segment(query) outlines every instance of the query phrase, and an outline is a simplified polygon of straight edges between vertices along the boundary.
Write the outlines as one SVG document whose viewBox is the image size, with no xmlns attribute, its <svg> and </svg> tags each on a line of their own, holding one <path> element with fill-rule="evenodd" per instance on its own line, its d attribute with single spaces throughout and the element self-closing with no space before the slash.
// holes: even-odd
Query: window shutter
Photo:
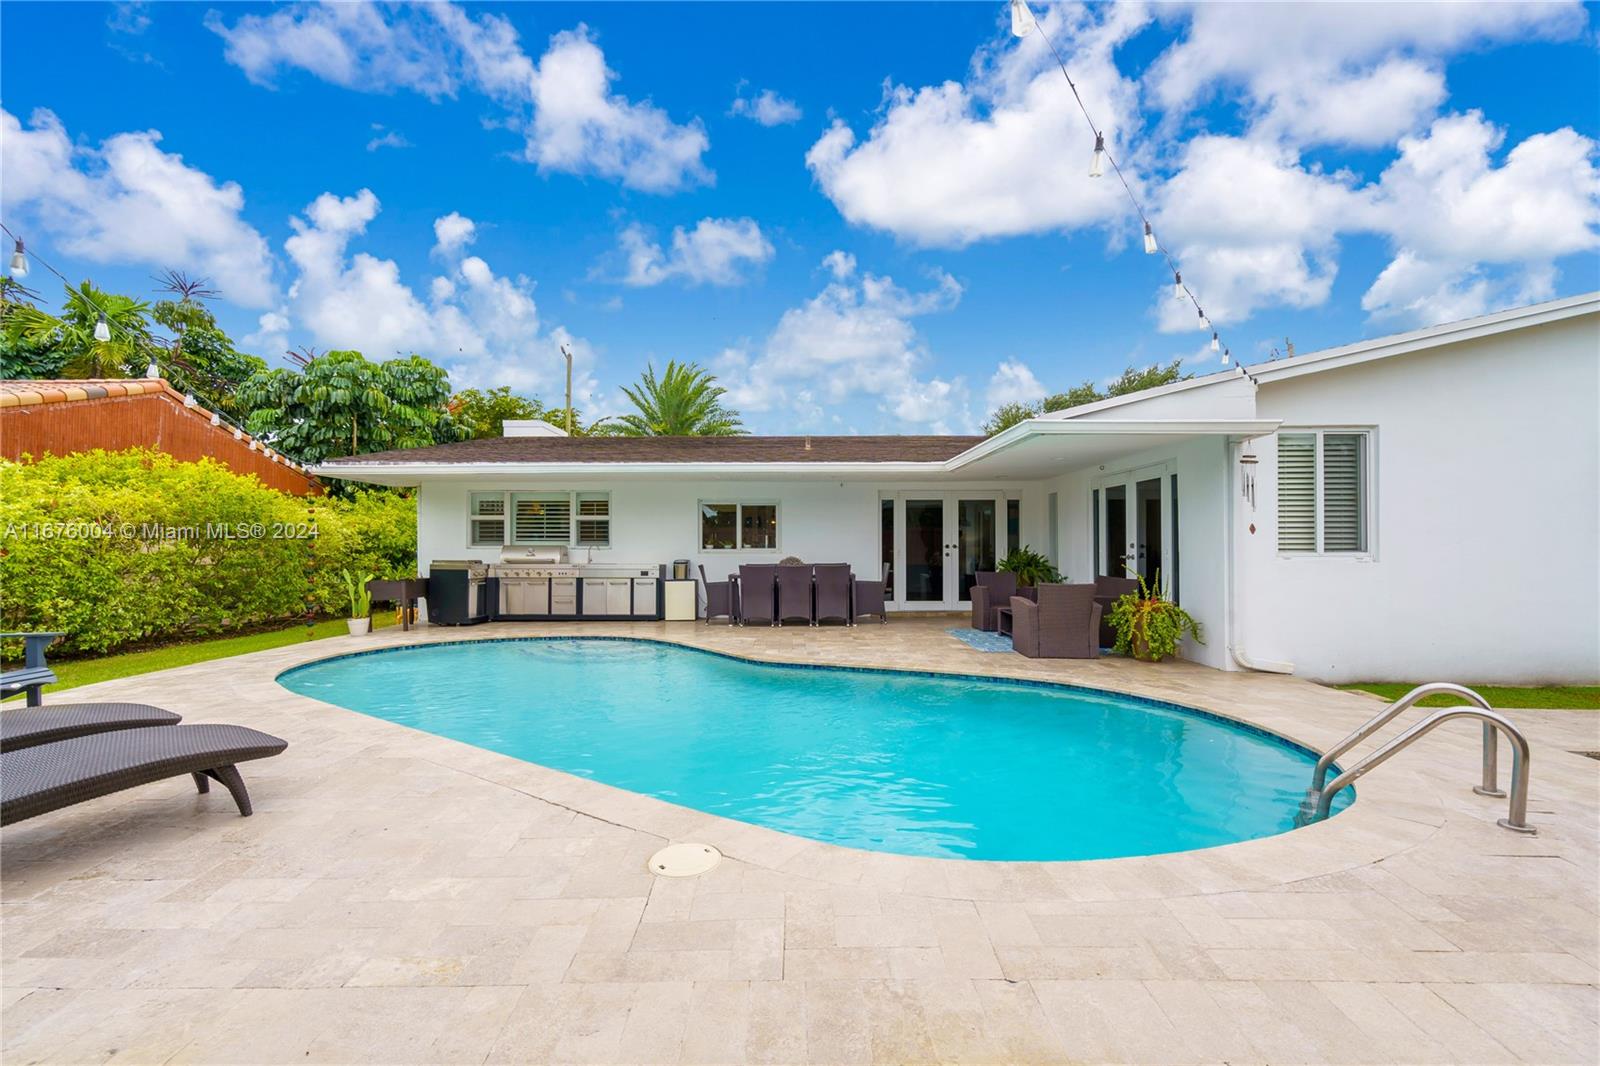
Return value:
<svg viewBox="0 0 1600 1066">
<path fill-rule="evenodd" d="M 1279 434 L 1277 451 L 1278 551 L 1316 551 L 1316 436 L 1309 434 Z"/>
<path fill-rule="evenodd" d="M 1328 552 L 1359 552 L 1365 550 L 1364 491 L 1364 435 L 1324 433 L 1323 441 L 1323 551 Z"/>
<path fill-rule="evenodd" d="M 519 544 L 552 543 L 567 544 L 571 536 L 571 498 L 564 494 L 558 497 L 513 495 L 513 540 Z"/>
<path fill-rule="evenodd" d="M 497 545 L 503 544 L 505 539 L 505 501 L 503 493 L 472 493 L 471 498 L 471 512 L 472 542 L 474 546 Z"/>
<path fill-rule="evenodd" d="M 609 494 L 599 493 L 579 493 L 577 498 L 578 502 L 578 526 L 577 543 L 582 546 L 607 546 L 609 542 L 610 517 L 609 508 Z"/>
</svg>

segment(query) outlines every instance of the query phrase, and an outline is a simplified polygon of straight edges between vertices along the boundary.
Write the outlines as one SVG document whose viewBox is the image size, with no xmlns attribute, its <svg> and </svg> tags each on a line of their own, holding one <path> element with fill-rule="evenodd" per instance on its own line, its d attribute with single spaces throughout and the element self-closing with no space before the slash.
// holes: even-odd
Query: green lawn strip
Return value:
<svg viewBox="0 0 1600 1066">
<path fill-rule="evenodd" d="M 264 650 L 349 633 L 344 619 L 316 621 L 310 628 L 301 623 L 288 628 L 233 637 L 205 640 L 101 657 L 72 660 L 50 661 L 49 666 L 59 679 L 57 684 L 46 686 L 44 692 L 48 694 L 98 682 Z M 373 628 L 382 628 L 395 624 L 392 614 L 386 612 L 373 615 Z M 9 699 L 22 700 L 20 693 Z"/>
<path fill-rule="evenodd" d="M 1518 687 L 1468 684 L 1468 686 L 1484 696 L 1492 707 L 1510 709 L 1570 709 L 1591 710 L 1600 709 L 1600 686 L 1562 686 Z M 1336 686 L 1341 689 L 1368 692 L 1392 702 L 1418 686 L 1414 683 L 1363 682 Z M 1431 696 L 1420 702 L 1422 707 L 1442 707 L 1462 705 L 1467 702 L 1454 696 Z"/>
</svg>

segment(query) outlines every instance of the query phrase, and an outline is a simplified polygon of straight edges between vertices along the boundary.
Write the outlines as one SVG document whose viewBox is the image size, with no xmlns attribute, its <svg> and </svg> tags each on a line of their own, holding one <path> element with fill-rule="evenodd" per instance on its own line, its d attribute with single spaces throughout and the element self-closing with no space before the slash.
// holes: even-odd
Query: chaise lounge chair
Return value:
<svg viewBox="0 0 1600 1066">
<path fill-rule="evenodd" d="M 131 703 L 71 703 L 0 711 L 0 752 L 12 751 L 76 737 L 117 730 L 173 725 L 181 721 L 181 715 L 148 705 Z"/>
<path fill-rule="evenodd" d="M 13 633 L 0 633 L 0 640 L 19 639 L 24 640 L 24 667 L 0 673 L 0 698 L 7 698 L 19 692 L 25 692 L 27 707 L 41 706 L 43 686 L 57 683 L 57 677 L 48 667 L 45 660 L 45 652 L 49 645 L 65 634 L 53 632 L 17 632 Z"/>
<path fill-rule="evenodd" d="M 236 725 L 172 725 L 105 732 L 0 753 L 0 825 L 6 825 L 134 787 L 186 774 L 192 775 L 200 793 L 207 793 L 212 778 L 227 787 L 243 817 L 253 813 L 248 793 L 236 767 L 239 762 L 275 756 L 287 748 L 287 741 Z"/>
</svg>

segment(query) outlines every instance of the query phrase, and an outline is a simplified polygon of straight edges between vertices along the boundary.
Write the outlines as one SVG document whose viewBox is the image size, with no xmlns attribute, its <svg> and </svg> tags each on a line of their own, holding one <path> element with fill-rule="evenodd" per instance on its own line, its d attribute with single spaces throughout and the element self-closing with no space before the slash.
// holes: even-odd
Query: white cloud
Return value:
<svg viewBox="0 0 1600 1066">
<path fill-rule="evenodd" d="M 1514 147 L 1498 167 L 1492 160 L 1505 135 L 1476 111 L 1437 120 L 1424 136 L 1401 139 L 1399 156 L 1384 172 L 1373 193 L 1374 224 L 1396 247 L 1396 256 L 1363 296 L 1362 307 L 1379 319 L 1399 319 L 1418 324 L 1447 321 L 1550 296 L 1554 289 L 1554 259 L 1600 247 L 1600 170 L 1595 165 L 1598 144 L 1568 128 L 1531 136 Z M 1503 267 L 1493 279 L 1482 271 L 1485 264 Z"/>
<path fill-rule="evenodd" d="M 638 104 L 610 91 L 610 82 L 616 77 L 585 27 L 556 34 L 539 62 L 533 81 L 534 118 L 528 134 L 527 157 L 542 169 L 595 174 L 619 180 L 623 185 L 649 192 L 671 192 L 687 186 L 710 183 L 713 177 L 700 158 L 709 147 L 709 140 L 699 120 L 679 126 L 664 111 L 647 102 Z"/>
<path fill-rule="evenodd" d="M 833 280 L 814 298 L 786 311 L 754 357 L 741 350 L 726 351 L 716 364 L 736 409 L 758 413 L 781 409 L 791 424 L 820 425 L 826 411 L 867 400 L 893 428 L 947 432 L 953 423 L 967 424 L 972 419 L 962 400 L 962 380 L 923 375 L 931 357 L 912 323 L 916 317 L 953 308 L 962 296 L 962 286 L 948 274 L 939 273 L 931 289 L 911 293 L 888 277 L 864 274 L 857 280 Z"/>
<path fill-rule="evenodd" d="M 1043 398 L 1048 393 L 1028 365 L 1019 360 L 1009 359 L 1001 362 L 990 379 L 985 397 L 988 410 L 993 410 L 1007 403 L 1029 403 Z"/>
<path fill-rule="evenodd" d="M 770 127 L 797 122 L 803 115 L 801 108 L 793 101 L 780 96 L 773 89 L 765 89 L 752 98 L 744 96 L 741 91 L 735 98 L 729 110 L 729 115 L 749 118 L 763 126 Z"/>
<path fill-rule="evenodd" d="M 435 220 L 434 227 L 436 243 L 431 253 L 437 256 L 451 257 L 456 255 L 464 248 L 476 239 L 476 223 L 458 212 L 452 212 Z"/>
<path fill-rule="evenodd" d="M 847 220 L 924 245 L 961 246 L 980 240 L 1092 226 L 1123 217 L 1128 211 L 1118 183 L 1086 176 L 1093 139 L 1044 42 L 1037 33 L 1014 44 L 1009 35 L 997 46 L 979 50 L 968 80 L 920 88 L 888 86 L 880 114 L 864 139 L 840 119 L 807 151 L 806 162 L 818 184 Z M 1118 73 L 1112 51 L 1145 23 L 1143 9 L 1120 5 L 1090 8 L 1074 4 L 1052 7 L 1040 20 L 1065 53 L 1088 105 L 1115 151 L 1139 125 L 1135 86 Z"/>
<path fill-rule="evenodd" d="M 260 233 L 243 220 L 244 196 L 239 184 L 219 181 L 159 147 L 163 135 L 155 130 L 120 133 L 106 139 L 98 149 L 75 147 L 59 119 L 47 110 L 34 111 L 26 128 L 10 112 L 0 111 L 0 169 L 4 170 L 3 212 L 10 221 L 20 214 L 33 220 L 66 253 L 92 262 L 140 264 L 159 269 L 176 269 L 211 279 L 227 300 L 246 307 L 265 307 L 275 299 L 270 248 Z"/>
<path fill-rule="evenodd" d="M 624 283 L 633 286 L 653 286 L 678 277 L 692 285 L 708 284 L 724 286 L 742 284 L 747 278 L 747 268 L 758 266 L 772 259 L 774 250 L 754 220 L 748 218 L 736 219 L 704 218 L 691 230 L 675 227 L 669 249 L 662 249 L 638 223 L 629 226 L 620 233 L 619 243 L 628 263 Z"/>
<path fill-rule="evenodd" d="M 834 250 L 823 259 L 822 266 L 829 271 L 836 280 L 844 280 L 855 273 L 857 262 L 855 256 L 842 250 Z"/>
<path fill-rule="evenodd" d="M 476 88 L 509 109 L 504 125 L 525 137 L 524 157 L 545 172 L 594 174 L 645 192 L 668 193 L 715 180 L 702 158 L 710 142 L 699 119 L 680 124 L 650 101 L 633 101 L 611 89 L 616 76 L 586 26 L 555 33 L 537 64 L 522 50 L 515 29 L 506 19 L 491 14 L 473 15 L 451 4 L 377 6 L 364 0 L 355 3 L 289 5 L 266 15 L 244 14 L 229 25 L 217 11 L 208 14 L 205 25 L 225 40 L 225 57 L 256 83 L 271 86 L 284 69 L 300 69 L 332 83 L 363 91 L 415 91 L 434 99 L 455 96 L 462 87 Z"/>
<path fill-rule="evenodd" d="M 372 127 L 375 135 L 366 143 L 366 151 L 374 152 L 382 148 L 407 148 L 412 147 L 411 142 L 400 132 L 396 130 L 386 129 L 383 125 L 374 123 Z"/>
<path fill-rule="evenodd" d="M 1364 204 L 1350 175 L 1326 175 L 1303 166 L 1295 152 L 1268 142 L 1204 135 L 1191 140 L 1180 157 L 1180 169 L 1159 189 L 1155 204 L 1157 235 L 1186 271 L 1185 280 L 1198 295 L 1210 319 L 1218 324 L 1242 320 L 1264 305 L 1314 306 L 1326 301 L 1336 272 L 1336 232 L 1359 216 Z M 1173 331 L 1201 328 L 1194 307 L 1171 297 L 1170 278 L 1159 290 L 1158 316 L 1162 329 Z"/>
<path fill-rule="evenodd" d="M 219 11 L 208 11 L 204 25 L 225 41 L 225 58 L 258 84 L 272 86 L 281 69 L 298 67 L 332 83 L 365 91 L 388 92 L 406 88 L 434 98 L 455 95 L 459 81 L 457 65 L 422 19 L 400 16 L 391 20 L 371 2 L 288 5 L 267 15 L 243 14 L 230 27 Z"/>
<path fill-rule="evenodd" d="M 594 354 L 587 344 L 559 327 L 544 329 L 529 278 L 498 276 L 482 257 L 462 254 L 476 227 L 457 212 L 435 220 L 436 252 L 446 260 L 446 271 L 430 280 L 425 299 L 403 280 L 396 262 L 349 249 L 381 211 L 378 199 L 369 189 L 346 198 L 325 192 L 290 222 L 294 232 L 284 247 L 297 272 L 284 309 L 261 316 L 260 334 L 285 346 L 289 334 L 303 334 L 320 348 L 354 348 L 377 360 L 417 352 L 448 368 L 454 387 L 506 384 L 532 390 L 556 388 L 562 370 L 557 347 L 564 341 L 573 346 L 575 357 L 574 395 L 585 408 L 592 407 L 599 389 L 593 375 Z"/>
<path fill-rule="evenodd" d="M 1146 79 L 1157 105 L 1177 113 L 1203 105 L 1217 89 L 1241 90 L 1258 133 L 1271 132 L 1294 144 L 1335 143 L 1369 147 L 1392 145 L 1394 138 L 1428 123 L 1444 99 L 1443 60 L 1455 52 L 1491 41 L 1566 37 L 1581 31 L 1586 18 L 1579 2 L 1551 3 L 1240 4 L 1196 3 L 1160 8 L 1164 19 L 1188 18 L 1185 36 L 1163 53 Z"/>
</svg>

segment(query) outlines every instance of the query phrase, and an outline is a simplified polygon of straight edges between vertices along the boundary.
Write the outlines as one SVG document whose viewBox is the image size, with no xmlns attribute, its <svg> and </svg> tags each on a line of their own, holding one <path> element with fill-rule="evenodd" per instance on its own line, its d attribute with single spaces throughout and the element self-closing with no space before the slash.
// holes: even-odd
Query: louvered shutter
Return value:
<svg viewBox="0 0 1600 1066">
<path fill-rule="evenodd" d="M 1280 551 L 1316 551 L 1316 438 L 1314 434 L 1279 434 L 1277 447 L 1278 547 Z"/>
<path fill-rule="evenodd" d="M 1365 505 L 1364 435 L 1325 433 L 1323 437 L 1323 539 L 1322 550 L 1326 552 L 1360 552 L 1366 550 L 1364 509 Z"/>
<path fill-rule="evenodd" d="M 568 495 L 513 494 L 513 541 L 518 544 L 567 544 L 571 536 L 571 501 Z"/>
<path fill-rule="evenodd" d="M 502 492 L 489 493 L 474 493 L 470 495 L 471 507 L 470 517 L 471 533 L 471 543 L 475 546 L 503 545 L 505 541 L 505 497 Z"/>
</svg>

